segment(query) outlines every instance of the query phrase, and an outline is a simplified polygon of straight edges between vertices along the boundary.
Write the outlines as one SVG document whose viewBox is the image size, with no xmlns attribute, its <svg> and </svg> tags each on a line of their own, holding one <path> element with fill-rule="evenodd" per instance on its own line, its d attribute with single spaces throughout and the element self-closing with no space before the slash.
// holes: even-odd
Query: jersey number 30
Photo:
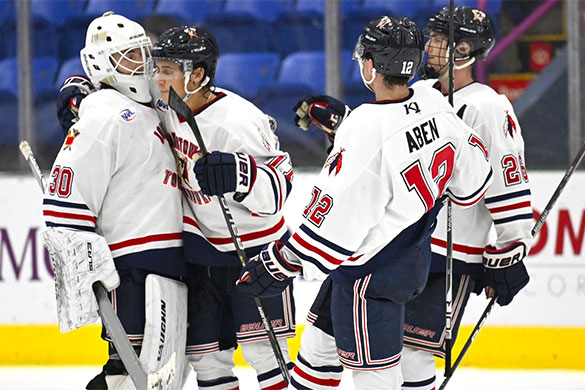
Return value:
<svg viewBox="0 0 585 390">
<path fill-rule="evenodd" d="M 51 195 L 57 194 L 59 197 L 64 198 L 68 197 L 71 193 L 71 185 L 73 178 L 73 172 L 71 168 L 65 167 L 55 166 L 51 174 L 51 181 L 48 186 L 48 190 Z"/>
<path fill-rule="evenodd" d="M 452 176 L 455 156 L 455 148 L 451 143 L 447 143 L 437 150 L 435 152 L 428 171 L 432 179 L 437 185 L 439 192 L 437 196 L 434 196 L 425 175 L 420 160 L 417 160 L 404 170 L 401 173 L 405 183 L 410 191 L 414 189 L 428 212 L 434 205 L 436 200 L 442 196 L 445 189 L 446 184 Z"/>
</svg>

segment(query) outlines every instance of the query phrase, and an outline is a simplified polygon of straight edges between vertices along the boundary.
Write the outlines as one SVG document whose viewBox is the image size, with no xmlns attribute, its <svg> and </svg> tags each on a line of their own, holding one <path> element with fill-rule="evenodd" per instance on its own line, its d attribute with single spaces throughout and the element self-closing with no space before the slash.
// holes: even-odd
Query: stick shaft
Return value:
<svg viewBox="0 0 585 390">
<path fill-rule="evenodd" d="M 256 297 L 254 299 L 262 322 L 266 331 L 281 373 L 287 386 L 290 382 L 290 374 L 283 355 L 272 326 L 264 308 L 264 306 L 260 298 Z M 194 117 L 190 109 L 182 100 L 171 87 L 169 93 L 169 106 L 180 115 L 184 118 L 191 128 L 203 155 L 207 155 L 208 151 Z M 242 265 L 246 264 L 248 260 L 240 237 L 227 202 L 223 195 L 218 195 L 219 204 L 229 232 Z"/>
</svg>

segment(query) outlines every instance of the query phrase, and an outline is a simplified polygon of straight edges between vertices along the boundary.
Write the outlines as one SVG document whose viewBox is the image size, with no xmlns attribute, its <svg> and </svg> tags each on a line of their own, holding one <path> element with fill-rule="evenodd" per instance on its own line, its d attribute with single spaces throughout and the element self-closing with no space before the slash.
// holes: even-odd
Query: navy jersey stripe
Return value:
<svg viewBox="0 0 585 390">
<path fill-rule="evenodd" d="M 61 224 L 49 222 L 46 222 L 46 226 L 49 227 L 58 227 L 69 228 L 77 230 L 81 230 L 91 232 L 95 232 L 95 228 L 94 227 L 84 226 L 65 224 Z"/>
<path fill-rule="evenodd" d="M 485 203 L 487 204 L 501 201 L 523 196 L 530 195 L 531 195 L 530 189 L 526 189 L 526 190 L 519 191 L 502 195 L 488 198 L 485 198 Z"/>
<path fill-rule="evenodd" d="M 294 253 L 301 259 L 311 263 L 315 265 L 321 272 L 325 274 L 329 274 L 330 270 L 328 269 L 315 259 L 306 255 L 305 255 L 299 251 L 290 243 L 287 246 L 288 250 L 289 249 Z"/>
<path fill-rule="evenodd" d="M 331 249 L 341 254 L 348 256 L 353 256 L 354 252 L 345 249 L 321 237 L 309 229 L 306 225 L 303 224 L 299 226 L 301 230 L 314 240 L 317 241 Z"/>
<path fill-rule="evenodd" d="M 88 206 L 84 204 L 74 203 L 68 202 L 64 202 L 52 199 L 44 199 L 42 204 L 48 205 L 52 205 L 61 207 L 74 208 L 82 209 L 86 210 L 90 210 Z"/>
<path fill-rule="evenodd" d="M 303 385 L 302 385 L 295 380 L 294 377 L 291 377 L 290 381 L 291 387 L 292 385 L 294 389 L 303 390 L 312 390 L 312 389 Z"/>
<path fill-rule="evenodd" d="M 510 222 L 518 220 L 529 219 L 533 219 L 533 214 L 521 214 L 523 215 L 519 215 L 506 218 L 498 219 L 494 220 L 494 224 L 501 224 Z"/>
<path fill-rule="evenodd" d="M 272 172 L 268 169 L 258 166 L 257 168 L 262 170 L 267 173 L 270 179 L 273 191 L 275 204 L 275 213 L 277 213 L 279 209 L 279 192 L 273 176 Z"/>
<path fill-rule="evenodd" d="M 490 171 L 485 180 L 478 190 L 471 195 L 466 197 L 459 197 L 455 195 L 450 191 L 449 192 L 454 198 L 458 200 L 463 201 L 474 198 L 475 197 L 483 191 L 487 185 L 488 182 L 493 174 L 493 171 L 490 167 Z"/>
</svg>

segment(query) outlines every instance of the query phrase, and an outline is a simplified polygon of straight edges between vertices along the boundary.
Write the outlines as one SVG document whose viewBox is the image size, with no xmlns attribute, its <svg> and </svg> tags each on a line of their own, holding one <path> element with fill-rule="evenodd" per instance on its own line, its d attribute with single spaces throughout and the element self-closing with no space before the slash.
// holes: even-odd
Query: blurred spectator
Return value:
<svg viewBox="0 0 585 390">
<path fill-rule="evenodd" d="M 175 18 L 171 16 L 167 15 L 153 15 L 144 18 L 138 21 L 143 27 L 151 40 L 153 45 L 158 41 L 158 37 L 164 32 L 170 28 L 183 25 L 183 23 Z"/>
</svg>

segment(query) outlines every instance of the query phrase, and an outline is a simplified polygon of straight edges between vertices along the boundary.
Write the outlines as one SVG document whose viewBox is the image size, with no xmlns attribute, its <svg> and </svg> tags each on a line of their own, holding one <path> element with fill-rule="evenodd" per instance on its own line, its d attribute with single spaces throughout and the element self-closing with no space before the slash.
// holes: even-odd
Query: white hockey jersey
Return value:
<svg viewBox="0 0 585 390">
<path fill-rule="evenodd" d="M 159 119 L 155 111 L 147 106 L 135 102 L 112 89 L 104 89 L 90 95 L 83 100 L 80 109 L 80 120 L 70 130 L 54 163 L 43 203 L 43 213 L 47 226 L 58 226 L 87 231 L 93 231 L 105 237 L 114 258 L 124 260 L 133 254 L 141 254 L 127 261 L 134 264 L 121 264 L 117 261 L 117 266 L 138 266 L 173 274 L 183 267 L 180 257 L 182 243 L 181 192 L 166 179 L 176 170 L 176 164 L 168 142 L 160 137 Z"/>
<path fill-rule="evenodd" d="M 405 229 L 420 219 L 446 193 L 457 203 L 469 208 L 480 200 L 491 182 L 492 174 L 486 151 L 480 138 L 456 116 L 455 112 L 439 92 L 430 87 L 412 88 L 409 97 L 398 101 L 382 101 L 360 105 L 338 128 L 333 148 L 319 176 L 303 213 L 305 220 L 289 239 L 285 249 L 292 251 L 302 262 L 304 276 L 309 279 L 322 278 L 339 266 L 359 266 L 365 264 Z"/>
<path fill-rule="evenodd" d="M 491 87 L 475 82 L 455 91 L 453 96 L 455 111 L 482 139 L 489 152 L 491 165 L 494 173 L 494 179 L 483 200 L 472 208 L 464 209 L 454 204 L 452 214 L 453 258 L 470 264 L 481 264 L 484 248 L 488 245 L 492 245 L 499 249 L 503 248 L 515 242 L 523 242 L 529 250 L 532 241 L 531 234 L 533 219 L 529 181 L 525 166 L 524 151 L 524 143 L 519 123 L 514 113 L 512 105 L 504 95 L 499 95 Z M 437 226 L 431 240 L 433 253 L 446 257 L 446 207 L 439 213 Z"/>
<path fill-rule="evenodd" d="M 287 230 L 281 210 L 290 191 L 293 174 L 292 166 L 288 154 L 280 150 L 278 140 L 271 128 L 266 115 L 250 102 L 229 91 L 217 89 L 217 96 L 193 113 L 208 151 L 241 152 L 253 156 L 257 165 L 257 176 L 251 191 L 241 202 L 235 201 L 231 193 L 224 195 L 245 248 L 259 246 L 281 238 Z M 185 241 L 185 254 L 187 261 L 221 266 L 221 257 L 204 259 L 197 253 L 202 250 L 201 243 L 195 236 L 202 237 L 220 252 L 236 251 L 217 198 L 202 194 L 193 170 L 193 159 L 200 150 L 193 132 L 188 124 L 171 110 L 168 129 L 184 164 L 182 183 L 186 197 L 183 202 Z M 240 265 L 237 261 L 232 265 Z"/>
</svg>

